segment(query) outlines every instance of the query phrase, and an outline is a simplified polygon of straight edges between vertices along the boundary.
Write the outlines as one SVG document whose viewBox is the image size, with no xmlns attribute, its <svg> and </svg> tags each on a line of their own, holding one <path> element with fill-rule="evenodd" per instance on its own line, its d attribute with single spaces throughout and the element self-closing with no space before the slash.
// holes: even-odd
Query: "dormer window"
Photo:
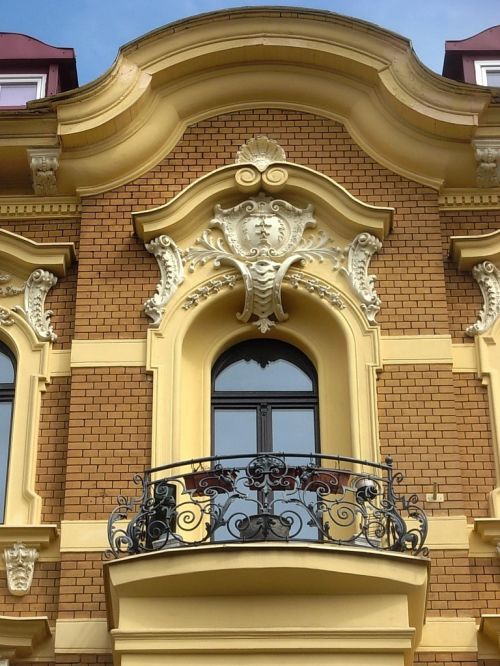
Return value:
<svg viewBox="0 0 500 666">
<path fill-rule="evenodd" d="M 475 63 L 476 83 L 480 85 L 485 85 L 489 86 L 500 87 L 500 60 L 486 61 L 476 60 Z"/>
<path fill-rule="evenodd" d="M 46 74 L 0 74 L 0 107 L 21 107 L 25 106 L 27 102 L 45 96 L 46 88 Z"/>
</svg>

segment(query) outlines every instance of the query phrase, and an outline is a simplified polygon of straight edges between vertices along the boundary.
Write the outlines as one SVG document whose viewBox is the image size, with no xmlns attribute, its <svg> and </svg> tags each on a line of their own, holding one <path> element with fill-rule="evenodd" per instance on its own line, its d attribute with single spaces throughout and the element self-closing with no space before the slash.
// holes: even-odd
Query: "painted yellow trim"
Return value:
<svg viewBox="0 0 500 666">
<path fill-rule="evenodd" d="M 471 617 L 428 617 L 423 629 L 421 641 L 416 652 L 477 652 L 477 627 L 475 618 Z"/>
<path fill-rule="evenodd" d="M 128 340 L 117 339 L 115 340 L 104 339 L 102 340 L 73 340 L 71 351 L 71 367 L 105 367 L 122 366 L 127 367 L 140 366 L 144 367 L 146 364 L 146 340 L 142 339 Z"/>
<path fill-rule="evenodd" d="M 34 617 L 12 617 L 0 616 L 0 655 L 9 659 L 19 659 L 25 657 L 30 657 L 39 645 L 50 638 L 52 634 L 48 622 L 48 618 L 44 616 Z"/>
<path fill-rule="evenodd" d="M 60 529 L 61 533 L 60 548 L 61 552 L 101 552 L 109 548 L 107 536 L 107 520 L 85 521 L 70 521 L 62 520 Z M 429 531 L 426 545 L 432 550 L 469 550 L 470 535 L 474 526 L 467 524 L 466 516 L 429 516 Z M 486 547 L 480 552 L 496 552 L 490 548 Z"/>
<path fill-rule="evenodd" d="M 50 364 L 50 374 L 52 377 L 65 376 L 69 376 L 71 373 L 71 350 L 56 350 L 52 349 L 49 360 Z"/>
<path fill-rule="evenodd" d="M 55 637 L 55 652 L 63 654 L 102 654 L 111 653 L 111 639 L 108 631 L 107 620 L 93 619 L 58 619 L 56 622 Z"/>
<path fill-rule="evenodd" d="M 56 109 L 62 151 L 57 179 L 62 192 L 89 194 L 109 190 L 142 175 L 171 151 L 186 127 L 210 116 L 242 109 L 270 107 L 302 110 L 344 122 L 356 142 L 377 161 L 407 178 L 438 188 L 444 182 L 449 187 L 472 187 L 475 183 L 475 160 L 468 141 L 475 133 L 482 114 L 488 109 L 488 135 L 498 134 L 497 109 L 490 106 L 491 91 L 448 81 L 428 71 L 415 59 L 409 42 L 366 23 L 328 13 L 308 10 L 245 8 L 190 19 L 152 33 L 122 49 L 116 63 L 105 76 L 75 92 L 31 103 L 30 108 Z"/>
<path fill-rule="evenodd" d="M 491 517 L 500 518 L 500 319 L 498 319 L 492 328 L 484 334 L 475 336 L 476 351 L 478 362 L 478 372 L 483 384 L 488 387 L 488 399 L 492 441 L 495 459 L 497 482 L 497 486 L 490 496 L 490 507 Z"/>
<path fill-rule="evenodd" d="M 480 658 L 491 659 L 498 659 L 500 656 L 500 615 L 496 614 L 482 614 L 479 631 L 479 638 L 483 639 L 480 644 L 480 651 L 478 655 Z"/>
<path fill-rule="evenodd" d="M 463 344 L 457 343 L 452 345 L 453 368 L 451 369 L 456 373 L 474 373 L 478 372 L 477 352 L 475 343 L 465 343 Z"/>
<path fill-rule="evenodd" d="M 0 220 L 10 220 L 15 218 L 26 219 L 66 219 L 79 218 L 81 214 L 81 205 L 78 197 L 49 197 L 27 196 L 0 196 Z"/>
<path fill-rule="evenodd" d="M 14 353 L 17 359 L 16 390 L 12 420 L 11 445 L 6 498 L 5 525 L 39 524 L 41 517 L 41 498 L 35 491 L 35 481 L 41 395 L 50 379 L 49 367 L 50 345 L 46 342 L 39 342 L 30 326 L 21 315 L 12 312 L 13 325 L 6 327 L 0 327 L 0 338 Z"/>
<path fill-rule="evenodd" d="M 382 364 L 406 365 L 411 364 L 453 364 L 453 373 L 473 373 L 478 371 L 476 346 L 472 343 L 451 343 L 450 336 L 380 336 Z M 52 350 L 50 357 L 50 376 L 66 376 L 71 374 L 71 367 L 111 367 L 115 366 L 130 367 L 145 367 L 147 362 L 147 339 L 124 340 L 120 339 L 104 339 L 100 340 L 73 340 L 71 350 Z"/>
<path fill-rule="evenodd" d="M 60 529 L 61 535 L 60 546 L 61 552 L 98 552 L 106 550 L 109 546 L 107 535 L 107 520 L 76 520 L 74 521 L 62 520 Z"/>
<path fill-rule="evenodd" d="M 466 236 L 456 236 L 450 238 L 450 255 L 460 270 L 471 270 L 474 265 L 480 262 L 487 260 L 500 266 L 500 229 L 487 234 Z"/>
<path fill-rule="evenodd" d="M 393 208 L 370 205 L 356 198 L 334 180 L 318 172 L 301 165 L 280 162 L 271 164 L 262 176 L 253 165 L 230 165 L 216 170 L 198 179 L 165 204 L 156 208 L 132 213 L 135 232 L 146 242 L 164 233 L 181 241 L 205 219 L 207 223 L 212 217 L 215 204 L 227 200 L 228 195 L 236 196 L 239 201 L 243 200 L 240 183 L 237 176 L 242 167 L 253 173 L 252 190 L 259 189 L 273 193 L 277 190 L 267 185 L 265 175 L 277 167 L 283 170 L 287 177 L 279 189 L 279 197 L 291 201 L 298 200 L 298 205 L 313 203 L 316 218 L 328 220 L 330 226 L 340 238 L 351 240 L 359 233 L 368 232 L 382 239 L 388 234 L 392 226 Z"/>
<path fill-rule="evenodd" d="M 28 546 L 34 547 L 38 550 L 46 549 L 58 538 L 58 528 L 56 525 L 44 524 L 42 525 L 0 525 L 0 551 L 12 545 L 18 541 L 23 543 Z"/>
<path fill-rule="evenodd" d="M 399 654 L 401 664 L 411 665 L 413 651 L 420 638 L 424 618 L 429 561 L 399 554 L 374 552 L 367 549 L 340 548 L 309 544 L 268 544 L 232 544 L 203 546 L 189 550 L 176 549 L 109 562 L 104 565 L 110 627 L 112 631 L 114 655 L 129 659 L 131 654 L 146 655 L 152 651 L 169 655 L 174 648 L 193 657 L 208 649 L 222 655 L 241 651 L 288 652 L 304 654 L 324 650 L 334 652 L 341 649 L 353 655 L 365 654 L 368 665 L 376 653 Z"/>
<path fill-rule="evenodd" d="M 4 229 L 0 229 L 0 265 L 4 271 L 12 271 L 21 277 L 29 275 L 33 271 L 39 268 L 43 268 L 50 271 L 58 276 L 64 276 L 75 257 L 74 243 L 39 243 Z"/>
<path fill-rule="evenodd" d="M 381 355 L 383 364 L 427 364 L 431 363 L 446 364 L 453 364 L 452 347 L 452 341 L 450 335 L 428 335 L 416 336 L 412 335 L 410 336 L 381 336 Z"/>
<path fill-rule="evenodd" d="M 423 629 L 421 641 L 416 652 L 473 652 L 477 650 L 477 625 L 474 617 L 431 617 L 427 618 Z M 93 653 L 102 654 L 111 652 L 111 639 L 106 620 L 86 618 L 88 619 L 60 619 L 56 621 L 55 640 L 55 652 L 64 654 L 81 653 L 89 654 Z M 253 635 L 264 635 L 265 630 L 256 630 Z M 314 632 L 317 639 L 321 634 L 321 629 Z M 227 632 L 229 638 L 234 638 L 234 632 Z M 284 635 L 290 637 L 291 632 L 283 632 Z"/>
</svg>

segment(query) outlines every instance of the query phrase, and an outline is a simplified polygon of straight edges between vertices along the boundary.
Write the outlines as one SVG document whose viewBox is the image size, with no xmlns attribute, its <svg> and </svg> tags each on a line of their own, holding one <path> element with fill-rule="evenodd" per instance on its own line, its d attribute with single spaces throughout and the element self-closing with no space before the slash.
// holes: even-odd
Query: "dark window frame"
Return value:
<svg viewBox="0 0 500 666">
<path fill-rule="evenodd" d="M 13 382 L 0 382 L 0 403 L 11 403 L 11 411 L 8 438 L 7 437 L 8 447 L 8 452 L 6 464 L 6 470 L 5 481 L 3 489 L 0 486 L 0 492 L 3 492 L 4 501 L 3 502 L 3 512 L 0 512 L 0 524 L 3 524 L 5 516 L 5 507 L 7 495 L 8 475 L 9 470 L 12 439 L 12 433 L 14 410 L 15 389 L 17 373 L 17 361 L 15 356 L 11 349 L 4 343 L 0 341 L 0 355 L 4 355 L 11 361 L 13 369 Z"/>
<path fill-rule="evenodd" d="M 320 452 L 319 424 L 319 401 L 317 372 L 311 360 L 300 350 L 289 343 L 273 339 L 250 339 L 231 347 L 220 355 L 214 364 L 212 371 L 211 410 L 211 449 L 213 457 L 218 455 L 215 449 L 215 411 L 220 410 L 256 409 L 256 430 L 257 434 L 256 453 L 284 452 L 274 450 L 272 438 L 272 417 L 273 409 L 312 409 L 314 426 L 314 453 Z M 279 359 L 283 359 L 293 364 L 305 373 L 312 382 L 312 389 L 308 391 L 221 391 L 215 389 L 215 382 L 220 373 L 234 363 L 243 360 L 257 360 L 260 364 Z"/>
</svg>

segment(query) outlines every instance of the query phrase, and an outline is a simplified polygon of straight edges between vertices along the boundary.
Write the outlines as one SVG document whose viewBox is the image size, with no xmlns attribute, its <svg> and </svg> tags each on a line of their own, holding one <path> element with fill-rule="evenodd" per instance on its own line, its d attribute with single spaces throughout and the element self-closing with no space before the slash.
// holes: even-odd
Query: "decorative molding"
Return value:
<svg viewBox="0 0 500 666">
<path fill-rule="evenodd" d="M 0 286 L 0 297 L 8 297 L 15 296 L 24 292 L 25 287 L 25 283 L 23 283 L 19 286 L 11 285 L 4 286 Z M 12 276 L 6 273 L 0 272 L 0 285 L 8 283 L 12 280 Z"/>
<path fill-rule="evenodd" d="M 481 539 L 486 543 L 494 545 L 497 555 L 500 555 L 500 519 L 496 518 L 476 518 L 474 521 L 474 532 L 478 534 Z"/>
<path fill-rule="evenodd" d="M 500 185 L 500 165 L 499 161 L 500 153 L 500 140 L 496 139 L 478 139 L 473 142 L 475 157 L 477 163 L 476 178 L 478 186 L 488 188 Z"/>
<path fill-rule="evenodd" d="M 466 334 L 471 337 L 485 332 L 490 329 L 500 316 L 500 271 L 491 261 L 485 261 L 473 267 L 472 273 L 479 285 L 483 297 L 484 305 L 479 314 L 478 321 L 466 329 Z"/>
<path fill-rule="evenodd" d="M 260 194 L 226 210 L 219 205 L 215 205 L 215 214 L 210 226 L 221 231 L 224 237 L 215 236 L 207 229 L 193 246 L 183 252 L 183 261 L 188 264 L 191 273 L 197 266 L 212 262 L 216 269 L 222 264 L 232 265 L 240 271 L 245 285 L 245 304 L 242 312 L 236 315 L 243 323 L 255 318 L 254 323 L 261 333 L 266 333 L 279 322 L 285 321 L 288 317 L 283 308 L 281 300 L 281 285 L 287 270 L 295 263 L 330 260 L 335 270 L 339 268 L 344 255 L 342 249 L 330 246 L 331 240 L 322 232 L 303 238 L 305 229 L 316 225 L 311 204 L 302 210 L 285 201 Z"/>
<path fill-rule="evenodd" d="M 79 218 L 81 214 L 81 205 L 79 199 L 75 197 L 54 197 L 46 198 L 31 196 L 26 196 L 22 197 L 0 197 L 0 220 L 16 218 L 27 219 L 35 219 L 37 220 L 44 219 Z"/>
<path fill-rule="evenodd" d="M 41 196 L 49 196 L 57 194 L 57 189 L 56 174 L 59 164 L 60 149 L 42 148 L 40 149 L 29 149 L 27 150 L 33 181 L 33 189 L 36 195 Z"/>
<path fill-rule="evenodd" d="M 235 164 L 243 164 L 250 163 L 254 165 L 260 172 L 264 172 L 273 162 L 282 162 L 286 161 L 286 155 L 284 149 L 274 140 L 263 135 L 259 135 L 251 139 L 246 143 L 241 146 L 236 156 Z"/>
<path fill-rule="evenodd" d="M 145 244 L 146 250 L 155 256 L 160 270 L 161 280 L 156 289 L 156 293 L 144 303 L 144 310 L 147 316 L 151 318 L 155 327 L 160 324 L 166 305 L 184 279 L 183 266 L 180 252 L 175 243 L 171 238 L 166 235 L 162 235 Z"/>
<path fill-rule="evenodd" d="M 12 326 L 14 323 L 14 319 L 13 321 L 11 313 L 8 309 L 1 307 L 0 308 L 0 326 Z"/>
<path fill-rule="evenodd" d="M 210 296 L 219 293 L 224 288 L 233 289 L 238 281 L 239 281 L 243 278 L 235 273 L 228 273 L 223 275 L 219 278 L 215 278 L 206 282 L 203 286 L 196 289 L 187 297 L 183 305 L 183 309 L 187 310 L 198 305 L 201 301 L 205 300 Z"/>
<path fill-rule="evenodd" d="M 302 287 L 319 298 L 328 302 L 332 307 L 336 307 L 342 309 L 346 307 L 344 302 L 340 297 L 335 290 L 331 288 L 328 284 L 316 278 L 307 275 L 300 271 L 292 270 L 290 273 L 284 276 L 283 281 L 288 283 L 295 289 Z"/>
<path fill-rule="evenodd" d="M 348 247 L 347 262 L 347 267 L 340 270 L 347 278 L 355 293 L 361 301 L 361 307 L 370 323 L 376 323 L 376 316 L 380 309 L 381 301 L 376 292 L 374 285 L 376 276 L 368 274 L 369 264 L 373 255 L 381 249 L 382 245 L 381 241 L 370 233 L 363 233 L 358 235 Z"/>
<path fill-rule="evenodd" d="M 8 659 L 11 659 L 17 663 L 20 660 L 34 656 L 34 661 L 38 661 L 38 657 L 42 658 L 43 662 L 53 661 L 53 655 L 49 654 L 42 655 L 43 648 L 42 644 L 47 645 L 49 653 L 50 645 L 51 632 L 47 616 L 31 617 L 14 617 L 0 616 L 0 654 Z"/>
<path fill-rule="evenodd" d="M 4 556 L 8 588 L 10 593 L 15 596 L 23 596 L 29 592 L 32 582 L 35 563 L 38 558 L 38 552 L 36 548 L 32 547 L 28 547 L 22 543 L 18 542 L 9 548 L 4 549 Z"/>
<path fill-rule="evenodd" d="M 450 189 L 442 191 L 439 195 L 438 204 L 441 211 L 489 209 L 496 210 L 500 210 L 500 189 L 495 189 L 465 188 L 463 189 Z"/>
<path fill-rule="evenodd" d="M 57 277 L 51 272 L 41 269 L 37 269 L 31 274 L 26 283 L 24 301 L 24 309 L 20 306 L 16 306 L 12 309 L 22 315 L 31 326 L 40 341 L 50 341 L 54 342 L 57 338 L 50 320 L 53 311 L 44 311 L 45 299 L 48 292 L 57 282 Z"/>
</svg>

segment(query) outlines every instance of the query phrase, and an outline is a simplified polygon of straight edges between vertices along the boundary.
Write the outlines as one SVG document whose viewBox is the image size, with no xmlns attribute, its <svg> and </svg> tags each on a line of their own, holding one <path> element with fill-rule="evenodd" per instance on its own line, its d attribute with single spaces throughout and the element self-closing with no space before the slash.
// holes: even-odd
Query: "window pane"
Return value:
<svg viewBox="0 0 500 666">
<path fill-rule="evenodd" d="M 255 360 L 239 360 L 222 371 L 217 377 L 215 383 L 215 390 L 222 391 L 313 391 L 312 381 L 306 373 L 292 363 L 283 359 L 268 361 L 264 368 Z"/>
<path fill-rule="evenodd" d="M 0 106 L 24 106 L 26 102 L 35 99 L 37 95 L 37 83 L 0 83 Z"/>
<path fill-rule="evenodd" d="M 500 87 L 500 70 L 494 71 L 496 70 L 490 70 L 486 72 L 486 75 L 487 85 L 492 86 L 496 86 Z"/>
<path fill-rule="evenodd" d="M 4 518 L 4 510 L 6 486 L 8 460 L 9 454 L 9 446 L 11 423 L 12 402 L 0 402 L 0 522 L 3 522 Z"/>
<path fill-rule="evenodd" d="M 0 349 L 0 384 L 10 384 L 14 383 L 14 367 L 12 361 L 8 355 L 4 354 Z"/>
<path fill-rule="evenodd" d="M 272 428 L 273 452 L 302 453 L 315 453 L 315 425 L 314 410 L 305 408 L 297 409 L 282 409 L 273 408 L 272 413 Z"/>
<path fill-rule="evenodd" d="M 214 412 L 214 455 L 226 455 L 248 453 L 252 453 L 257 451 L 257 417 L 255 409 L 243 409 L 239 410 L 223 409 L 216 409 Z M 245 458 L 240 462 L 236 461 L 227 463 L 240 466 L 248 463 Z"/>
</svg>

